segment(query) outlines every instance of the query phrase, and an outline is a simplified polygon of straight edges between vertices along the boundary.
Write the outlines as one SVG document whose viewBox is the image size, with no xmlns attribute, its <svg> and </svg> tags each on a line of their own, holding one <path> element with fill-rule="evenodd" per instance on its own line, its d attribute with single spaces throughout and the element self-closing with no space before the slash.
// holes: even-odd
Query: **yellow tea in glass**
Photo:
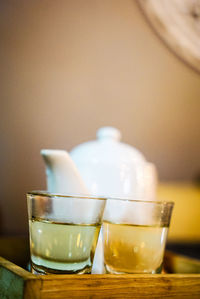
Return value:
<svg viewBox="0 0 200 299">
<path fill-rule="evenodd" d="M 105 269 L 107 273 L 120 274 L 127 273 L 149 273 L 153 274 L 161 272 L 170 218 L 173 205 L 172 203 L 160 202 L 113 200 L 109 200 L 106 207 L 103 224 L 104 260 Z"/>
<path fill-rule="evenodd" d="M 60 274 L 75 273 L 82 274 L 91 272 L 92 265 L 100 229 L 105 200 L 100 198 L 84 197 L 63 196 L 52 194 L 45 194 L 36 192 L 27 194 L 28 201 L 30 244 L 32 272 L 44 274 L 56 273 Z"/>
</svg>

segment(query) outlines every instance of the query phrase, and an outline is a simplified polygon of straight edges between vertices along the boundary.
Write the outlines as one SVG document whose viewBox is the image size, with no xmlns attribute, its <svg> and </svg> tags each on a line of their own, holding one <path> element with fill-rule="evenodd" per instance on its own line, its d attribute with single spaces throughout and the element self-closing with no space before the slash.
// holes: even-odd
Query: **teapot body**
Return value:
<svg viewBox="0 0 200 299">
<path fill-rule="evenodd" d="M 97 140 L 84 143 L 74 148 L 70 153 L 70 155 L 76 166 L 87 188 L 92 195 L 96 195 L 119 198 L 121 197 L 128 198 L 148 199 L 151 200 L 155 198 L 156 180 L 156 171 L 153 165 L 147 162 L 143 155 L 138 150 L 131 146 L 120 142 L 120 133 L 117 129 L 109 127 L 98 129 L 97 134 Z"/>
</svg>

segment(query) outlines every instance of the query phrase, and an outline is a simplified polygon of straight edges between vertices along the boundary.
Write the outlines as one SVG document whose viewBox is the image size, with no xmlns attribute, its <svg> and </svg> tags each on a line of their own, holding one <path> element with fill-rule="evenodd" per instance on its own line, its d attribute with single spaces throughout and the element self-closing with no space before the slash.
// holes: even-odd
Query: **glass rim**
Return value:
<svg viewBox="0 0 200 299">
<path fill-rule="evenodd" d="M 133 202 L 138 203 L 147 203 L 147 204 L 149 203 L 159 205 L 170 206 L 174 206 L 174 202 L 172 201 L 162 200 L 164 201 L 160 200 L 149 200 L 138 197 L 137 199 L 132 199 L 131 197 L 127 198 L 113 197 L 107 197 L 107 200 L 117 200 Z"/>
<path fill-rule="evenodd" d="M 82 194 L 70 194 L 56 193 L 40 190 L 33 190 L 35 191 L 30 191 L 26 193 L 26 195 L 41 196 L 53 198 L 53 197 L 66 198 L 86 199 L 101 200 L 107 200 L 107 197 L 99 196 L 88 195 Z"/>
<path fill-rule="evenodd" d="M 25 193 L 28 195 L 43 196 L 53 198 L 53 197 L 68 198 L 85 199 L 104 200 L 117 200 L 129 202 L 153 204 L 157 205 L 170 206 L 174 206 L 174 202 L 173 201 L 159 200 L 146 200 L 138 197 L 137 199 L 132 199 L 131 197 L 123 198 L 118 197 L 98 196 L 93 195 L 77 194 L 69 194 L 55 193 L 42 190 L 35 190 Z"/>
</svg>

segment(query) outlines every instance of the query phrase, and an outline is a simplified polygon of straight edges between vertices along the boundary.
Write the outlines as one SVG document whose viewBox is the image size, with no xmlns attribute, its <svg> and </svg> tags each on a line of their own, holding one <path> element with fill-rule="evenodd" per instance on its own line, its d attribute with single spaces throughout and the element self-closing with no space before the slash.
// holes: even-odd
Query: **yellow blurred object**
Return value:
<svg viewBox="0 0 200 299">
<path fill-rule="evenodd" d="M 158 199 L 161 200 L 173 201 L 175 204 L 172 216 L 171 222 L 168 239 L 169 241 L 178 242 L 200 242 L 200 188 L 190 183 L 160 183 L 158 187 Z"/>
</svg>

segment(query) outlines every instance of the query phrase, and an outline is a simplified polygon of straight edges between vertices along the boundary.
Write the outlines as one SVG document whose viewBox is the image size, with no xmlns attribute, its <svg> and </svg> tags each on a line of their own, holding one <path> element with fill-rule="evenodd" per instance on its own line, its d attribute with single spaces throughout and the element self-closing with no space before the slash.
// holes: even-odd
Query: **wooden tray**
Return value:
<svg viewBox="0 0 200 299">
<path fill-rule="evenodd" d="M 176 255 L 172 253 L 166 252 L 164 264 L 165 269 L 173 274 L 160 274 L 152 275 L 148 274 L 132 275 L 49 275 L 34 275 L 17 265 L 4 258 L 0 257 L 0 298 L 10 298 L 14 299 L 23 298 L 27 299 L 38 298 L 42 299 L 65 298 L 181 298 L 188 298 L 193 299 L 200 298 L 200 263 L 199 261 Z M 17 261 L 21 265 L 27 262 L 28 249 L 27 240 L 23 239 L 8 239 L 0 240 L 0 254 L 3 255 L 13 261 Z M 186 274 L 173 273 L 178 271 Z M 21 254 L 18 252 L 17 248 L 20 248 Z"/>
</svg>

